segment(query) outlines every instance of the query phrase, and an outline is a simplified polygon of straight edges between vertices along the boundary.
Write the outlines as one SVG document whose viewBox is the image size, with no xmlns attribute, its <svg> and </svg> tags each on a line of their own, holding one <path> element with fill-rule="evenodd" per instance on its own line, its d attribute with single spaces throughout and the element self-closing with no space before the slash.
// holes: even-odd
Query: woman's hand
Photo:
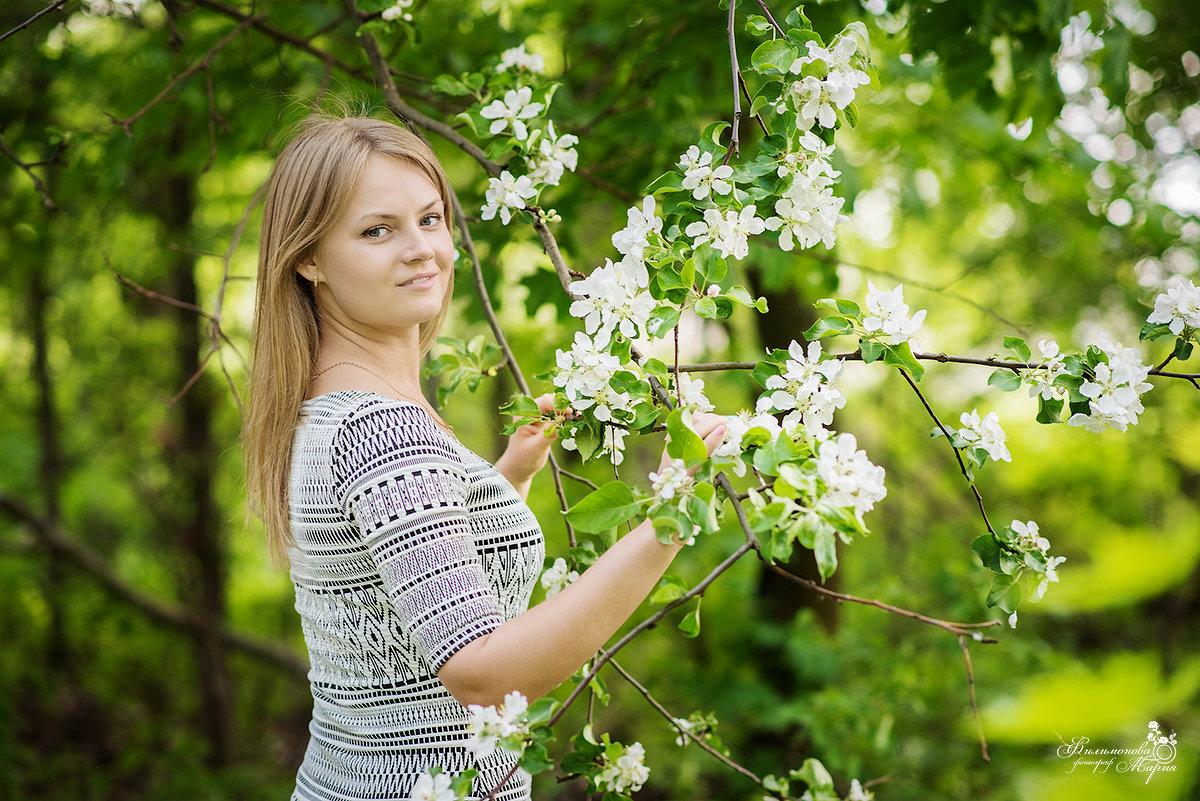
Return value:
<svg viewBox="0 0 1200 801">
<path fill-rule="evenodd" d="M 533 477 L 544 467 L 548 459 L 552 442 L 557 439 L 557 423 L 551 419 L 520 426 L 510 437 L 508 445 L 503 455 L 497 461 L 495 466 L 510 482 L 522 497 L 526 498 Z M 553 394 L 545 394 L 535 399 L 539 409 L 543 414 L 555 413 Z"/>
<path fill-rule="evenodd" d="M 723 441 L 728 420 L 725 416 L 712 413 L 699 413 L 692 416 L 692 429 L 703 441 L 710 458 Z M 673 461 L 664 447 L 659 470 L 660 472 Z M 687 469 L 690 475 L 698 471 L 699 465 Z"/>
</svg>

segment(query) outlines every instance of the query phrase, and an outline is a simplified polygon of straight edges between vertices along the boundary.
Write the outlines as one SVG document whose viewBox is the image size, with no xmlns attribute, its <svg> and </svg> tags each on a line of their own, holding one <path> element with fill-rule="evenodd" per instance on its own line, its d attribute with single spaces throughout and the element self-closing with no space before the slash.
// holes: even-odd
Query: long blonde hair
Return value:
<svg viewBox="0 0 1200 801">
<path fill-rule="evenodd" d="M 289 518 L 289 485 L 292 442 L 302 403 L 308 392 L 316 361 L 319 338 L 318 318 L 312 287 L 296 270 L 342 213 L 357 184 L 369 156 L 376 154 L 407 161 L 423 169 L 438 189 L 445 204 L 447 226 L 452 226 L 450 187 L 442 168 L 426 141 L 397 124 L 371 118 L 317 114 L 303 121 L 297 134 L 278 157 L 268 183 L 263 212 L 247 409 L 242 431 L 249 507 L 264 520 L 269 551 L 278 564 L 287 564 L 287 549 L 293 543 Z M 453 273 L 438 317 L 420 325 L 420 353 L 424 357 L 435 340 L 449 306 L 453 285 Z"/>
</svg>

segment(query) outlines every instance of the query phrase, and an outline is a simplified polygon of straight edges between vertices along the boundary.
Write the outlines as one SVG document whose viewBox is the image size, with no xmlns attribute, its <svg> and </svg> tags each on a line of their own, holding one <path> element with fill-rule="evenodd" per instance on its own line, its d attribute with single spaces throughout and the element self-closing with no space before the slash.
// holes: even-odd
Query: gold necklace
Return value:
<svg viewBox="0 0 1200 801">
<path fill-rule="evenodd" d="M 337 362 L 319 371 L 312 376 L 313 381 L 333 369 L 340 366 L 354 366 L 367 372 L 381 381 L 399 396 L 410 401 L 426 410 L 437 424 L 453 436 L 455 431 L 452 426 L 444 421 L 441 417 L 428 406 L 427 402 L 423 402 L 401 391 L 379 373 L 364 365 L 353 361 L 346 360 Z"/>
</svg>

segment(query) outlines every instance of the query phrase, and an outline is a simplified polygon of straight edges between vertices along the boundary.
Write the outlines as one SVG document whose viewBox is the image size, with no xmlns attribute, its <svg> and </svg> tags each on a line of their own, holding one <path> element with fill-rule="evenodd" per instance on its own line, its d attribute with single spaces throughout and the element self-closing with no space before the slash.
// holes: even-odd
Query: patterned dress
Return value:
<svg viewBox="0 0 1200 801">
<path fill-rule="evenodd" d="M 544 562 L 544 542 L 537 521 L 521 497 L 494 467 L 446 434 L 422 407 L 367 392 L 341 391 L 305 401 L 293 446 L 289 510 L 295 546 L 290 552 L 292 577 L 310 660 L 309 677 L 314 703 L 309 742 L 292 801 L 348 801 L 362 799 L 407 799 L 417 778 L 428 767 L 439 766 L 452 776 L 472 767 L 480 772 L 473 791 L 485 796 L 510 772 L 514 758 L 501 750 L 479 762 L 465 749 L 467 712 L 437 679 L 437 670 L 460 648 L 524 611 Z M 529 798 L 530 777 L 519 770 L 496 797 L 509 801 Z"/>
</svg>

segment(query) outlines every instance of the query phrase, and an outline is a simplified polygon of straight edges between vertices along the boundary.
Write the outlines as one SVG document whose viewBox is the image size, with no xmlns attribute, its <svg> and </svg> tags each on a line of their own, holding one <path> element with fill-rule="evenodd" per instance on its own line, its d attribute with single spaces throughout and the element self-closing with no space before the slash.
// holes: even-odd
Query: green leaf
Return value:
<svg viewBox="0 0 1200 801">
<path fill-rule="evenodd" d="M 988 382 L 989 385 L 1006 392 L 1014 391 L 1020 387 L 1022 383 L 1021 376 L 1015 371 L 1004 368 L 996 369 L 989 377 Z"/>
<path fill-rule="evenodd" d="M 1181 336 L 1176 339 L 1173 351 L 1173 356 L 1180 361 L 1186 361 L 1191 355 L 1193 348 L 1193 343 L 1188 339 Z"/>
<path fill-rule="evenodd" d="M 435 91 L 445 94 L 454 95 L 466 95 L 472 93 L 471 89 L 460 79 L 449 75 L 444 74 L 438 76 L 433 83 L 433 87 Z"/>
<path fill-rule="evenodd" d="M 1003 340 L 1003 344 L 1004 348 L 1014 353 L 1020 362 L 1030 362 L 1032 356 L 1030 348 L 1021 337 L 1007 336 Z"/>
<path fill-rule="evenodd" d="M 827 336 L 845 334 L 851 332 L 851 322 L 845 318 L 838 316 L 819 318 L 802 336 L 807 340 L 812 341 Z"/>
<path fill-rule="evenodd" d="M 667 574 L 662 578 L 650 597 L 650 601 L 655 604 L 667 604 L 683 596 L 687 592 L 688 587 L 683 578 L 675 574 Z M 676 518 L 667 518 L 672 521 L 678 523 Z M 657 529 L 658 518 L 654 521 Z"/>
<path fill-rule="evenodd" d="M 605 531 L 633 518 L 641 508 L 642 502 L 636 500 L 629 486 L 618 480 L 614 480 L 594 491 L 579 501 L 566 514 L 567 520 L 580 531 L 591 533 Z"/>
<path fill-rule="evenodd" d="M 786 74 L 790 66 L 798 56 L 798 52 L 794 46 L 785 40 L 777 39 L 762 43 L 753 52 L 751 56 L 751 66 L 757 71 L 765 75 L 780 74 Z"/>
<path fill-rule="evenodd" d="M 816 529 L 813 550 L 822 581 L 827 580 L 837 569 L 836 536 L 833 527 L 821 520 L 821 525 Z"/>
<path fill-rule="evenodd" d="M 532 703 L 530 706 L 526 716 L 530 724 L 534 725 L 546 723 L 553 715 L 560 705 L 559 701 L 551 697 L 543 697 Z"/>
<path fill-rule="evenodd" d="M 1039 395 L 1038 398 L 1038 412 L 1036 418 L 1036 422 L 1044 424 L 1052 424 L 1061 422 L 1061 414 L 1063 406 L 1063 401 L 1059 399 L 1052 399 L 1048 400 Z"/>
<path fill-rule="evenodd" d="M 708 124 L 702 133 L 702 139 L 709 141 L 718 146 L 723 147 L 721 140 L 721 134 L 731 127 L 730 123 L 723 121 L 718 121 Z"/>
<path fill-rule="evenodd" d="M 980 559 L 984 566 L 1000 574 L 1000 561 L 1001 547 L 992 534 L 988 533 L 978 537 L 971 543 L 971 549 Z"/>
<path fill-rule="evenodd" d="M 909 344 L 906 342 L 899 345 L 884 345 L 882 353 L 884 364 L 906 370 L 910 373 L 915 381 L 920 381 L 924 373 L 924 368 L 913 356 Z"/>
<path fill-rule="evenodd" d="M 526 750 L 519 760 L 520 767 L 532 775 L 551 770 L 555 767 L 555 763 L 549 756 L 545 746 L 540 743 L 536 742 L 526 746 Z"/>
<path fill-rule="evenodd" d="M 646 324 L 646 333 L 653 338 L 661 338 L 666 336 L 678 322 L 680 317 L 680 310 L 672 305 L 660 305 L 654 310 Z"/>
<path fill-rule="evenodd" d="M 860 343 L 860 349 L 864 363 L 872 363 L 878 360 L 882 356 L 885 346 L 880 342 L 873 340 L 865 340 Z"/>
<path fill-rule="evenodd" d="M 761 297 L 756 298 L 750 293 L 748 289 L 740 285 L 735 285 L 728 290 L 723 294 L 747 307 L 754 308 L 760 312 L 767 312 L 767 302 L 765 298 Z"/>
<path fill-rule="evenodd" d="M 683 619 L 678 626 L 679 630 L 687 637 L 694 638 L 698 636 L 700 632 L 700 612 L 702 597 L 697 595 L 696 601 L 696 605 Z"/>
<path fill-rule="evenodd" d="M 687 466 L 691 467 L 701 463 L 707 458 L 707 450 L 701 438 L 683 422 L 683 410 L 677 409 L 668 416 L 667 423 L 668 440 L 667 445 L 668 454 L 673 458 L 683 459 Z"/>
<path fill-rule="evenodd" d="M 1139 341 L 1154 340 L 1172 334 L 1168 324 L 1146 322 L 1142 327 L 1139 334 Z"/>
<path fill-rule="evenodd" d="M 859 318 L 861 315 L 861 310 L 857 303 L 846 299 L 834 298 L 825 298 L 817 301 L 814 305 L 818 308 L 823 308 L 836 312 L 838 315 L 853 318 Z"/>
<path fill-rule="evenodd" d="M 986 600 L 987 607 L 999 607 L 1007 612 L 1014 612 L 1020 600 L 1020 589 L 1016 576 L 1001 573 L 997 573 L 994 578 Z"/>
<path fill-rule="evenodd" d="M 829 790 L 834 789 L 834 782 L 831 775 L 821 762 L 813 758 L 808 758 L 802 764 L 801 768 L 791 773 L 792 778 L 804 781 L 811 790 Z"/>
<path fill-rule="evenodd" d="M 762 15 L 749 15 L 746 24 L 746 30 L 751 33 L 757 35 L 763 35 L 769 33 L 774 29 L 770 22 Z"/>
<path fill-rule="evenodd" d="M 654 194 L 663 190 L 682 191 L 682 175 L 676 171 L 670 171 L 660 176 L 652 182 L 647 189 L 647 194 Z"/>
</svg>

